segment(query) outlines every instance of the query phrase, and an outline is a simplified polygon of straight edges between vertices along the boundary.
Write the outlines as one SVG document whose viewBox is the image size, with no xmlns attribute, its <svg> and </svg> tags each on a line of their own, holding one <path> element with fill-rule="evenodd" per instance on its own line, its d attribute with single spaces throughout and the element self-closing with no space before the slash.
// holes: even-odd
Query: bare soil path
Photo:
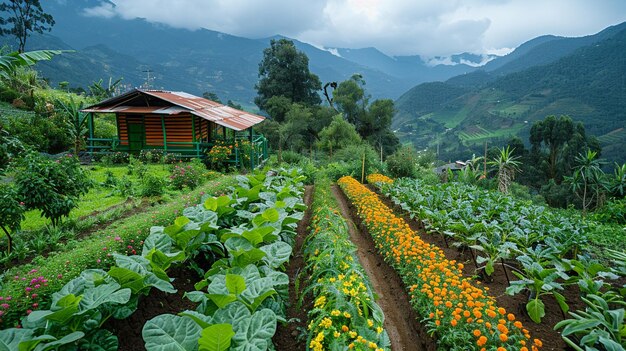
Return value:
<svg viewBox="0 0 626 351">
<path fill-rule="evenodd" d="M 349 202 L 339 187 L 334 185 L 332 191 L 340 206 L 341 213 L 347 220 L 351 239 L 357 247 L 358 258 L 366 273 L 378 298 L 376 301 L 383 311 L 385 316 L 384 326 L 390 336 L 392 351 L 428 351 L 435 350 L 435 343 L 419 323 L 419 317 L 410 304 L 408 295 L 404 288 L 404 284 L 394 269 L 385 262 L 383 258 L 377 251 L 370 235 L 359 225 L 354 224 L 360 222 Z"/>
<path fill-rule="evenodd" d="M 284 325 L 279 324 L 275 335 L 273 339 L 276 349 L 280 351 L 289 351 L 306 350 L 306 335 L 299 335 L 306 330 L 307 316 L 307 312 L 312 306 L 311 301 L 305 300 L 302 307 L 298 309 L 298 300 L 305 287 L 306 277 L 300 277 L 300 283 L 299 290 L 296 292 L 296 283 L 300 274 L 304 269 L 306 263 L 304 257 L 302 250 L 304 241 L 308 234 L 309 227 L 311 220 L 311 207 L 313 190 L 313 186 L 307 186 L 305 189 L 304 201 L 307 206 L 303 219 L 298 223 L 296 240 L 293 249 L 293 255 L 289 262 L 286 273 L 289 277 L 289 304 L 287 310 L 287 318 L 288 323 Z"/>
</svg>

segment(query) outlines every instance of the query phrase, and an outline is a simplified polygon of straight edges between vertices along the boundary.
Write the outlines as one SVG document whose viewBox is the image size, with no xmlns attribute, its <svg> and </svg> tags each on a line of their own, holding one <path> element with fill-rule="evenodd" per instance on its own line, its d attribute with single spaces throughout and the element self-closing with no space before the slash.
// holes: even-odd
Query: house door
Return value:
<svg viewBox="0 0 626 351">
<path fill-rule="evenodd" d="M 143 124 L 137 123 L 128 123 L 129 151 L 132 153 L 137 153 L 144 148 L 145 144 L 145 128 Z"/>
</svg>

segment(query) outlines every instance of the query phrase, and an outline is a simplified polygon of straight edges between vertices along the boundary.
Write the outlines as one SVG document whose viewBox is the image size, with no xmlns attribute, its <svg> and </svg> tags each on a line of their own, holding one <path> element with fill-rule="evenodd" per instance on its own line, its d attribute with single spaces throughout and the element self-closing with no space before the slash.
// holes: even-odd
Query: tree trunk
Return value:
<svg viewBox="0 0 626 351">
<path fill-rule="evenodd" d="M 7 229 L 3 226 L 0 226 L 0 227 L 5 233 L 7 237 L 8 241 L 8 253 L 11 253 L 12 247 L 12 245 L 13 241 L 11 236 Z"/>
</svg>

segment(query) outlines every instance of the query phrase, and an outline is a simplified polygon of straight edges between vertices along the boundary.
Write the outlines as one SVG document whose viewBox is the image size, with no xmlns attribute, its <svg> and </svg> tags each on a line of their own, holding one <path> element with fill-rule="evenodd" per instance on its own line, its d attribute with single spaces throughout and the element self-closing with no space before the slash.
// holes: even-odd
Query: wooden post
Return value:
<svg viewBox="0 0 626 351">
<path fill-rule="evenodd" d="M 163 114 L 162 116 L 161 114 L 161 119 L 163 138 L 164 154 L 167 154 L 167 140 L 165 123 Z"/>
<path fill-rule="evenodd" d="M 363 153 L 362 166 L 362 177 L 361 182 L 363 185 L 364 181 L 365 165 L 365 152 Z"/>
<path fill-rule="evenodd" d="M 89 154 L 91 159 L 93 156 L 93 150 L 94 126 L 94 118 L 93 120 L 94 113 L 90 111 L 88 118 L 89 139 Z"/>
<path fill-rule="evenodd" d="M 255 150 L 255 146 L 253 144 L 253 131 L 252 127 L 250 127 L 249 132 L 250 152 L 250 161 L 251 169 L 252 171 L 255 167 L 256 159 L 255 161 L 256 153 L 253 151 Z"/>
</svg>

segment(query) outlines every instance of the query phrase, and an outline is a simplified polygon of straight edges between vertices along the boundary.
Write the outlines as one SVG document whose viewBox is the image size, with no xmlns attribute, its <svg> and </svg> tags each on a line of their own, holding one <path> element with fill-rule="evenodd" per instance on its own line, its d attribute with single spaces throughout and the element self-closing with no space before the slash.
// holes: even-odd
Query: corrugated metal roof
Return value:
<svg viewBox="0 0 626 351">
<path fill-rule="evenodd" d="M 264 117 L 243 111 L 206 99 L 183 92 L 175 92 L 156 90 L 149 90 L 137 89 L 127 93 L 123 94 L 118 97 L 112 98 L 82 110 L 84 112 L 109 113 L 125 112 L 128 113 L 150 113 L 170 115 L 174 115 L 183 112 L 188 112 L 222 126 L 239 131 L 249 128 L 263 121 Z M 143 94 L 151 96 L 175 106 L 124 106 L 125 100 L 135 94 Z"/>
</svg>

